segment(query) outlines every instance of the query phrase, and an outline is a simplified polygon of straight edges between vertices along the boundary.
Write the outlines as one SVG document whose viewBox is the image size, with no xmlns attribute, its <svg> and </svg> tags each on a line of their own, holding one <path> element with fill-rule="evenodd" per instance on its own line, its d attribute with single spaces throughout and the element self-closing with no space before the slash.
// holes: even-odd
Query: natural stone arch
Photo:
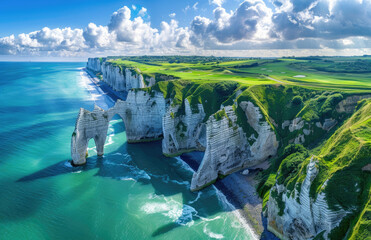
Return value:
<svg viewBox="0 0 371 240">
<path fill-rule="evenodd" d="M 104 145 L 106 140 L 109 123 L 113 116 L 116 115 L 114 109 L 106 111 L 102 109 L 95 105 L 94 110 L 91 112 L 85 109 L 81 108 L 76 122 L 75 129 L 72 135 L 71 144 L 71 154 L 74 165 L 81 165 L 86 163 L 86 154 L 88 143 L 90 139 L 94 139 L 98 156 L 102 156 L 104 152 Z"/>
<path fill-rule="evenodd" d="M 104 152 L 104 145 L 106 140 L 109 123 L 113 117 L 117 114 L 122 118 L 125 126 L 128 143 L 156 140 L 162 137 L 162 118 L 165 112 L 165 101 L 162 94 L 156 94 L 152 97 L 149 93 L 142 91 L 130 91 L 126 101 L 117 100 L 116 104 L 111 108 L 106 111 L 95 105 L 93 111 L 89 111 L 85 109 L 81 108 L 76 122 L 75 129 L 72 135 L 71 144 L 71 151 L 72 163 L 75 165 L 82 165 L 86 163 L 86 152 L 89 140 L 93 138 L 95 142 L 98 156 L 102 156 Z"/>
</svg>

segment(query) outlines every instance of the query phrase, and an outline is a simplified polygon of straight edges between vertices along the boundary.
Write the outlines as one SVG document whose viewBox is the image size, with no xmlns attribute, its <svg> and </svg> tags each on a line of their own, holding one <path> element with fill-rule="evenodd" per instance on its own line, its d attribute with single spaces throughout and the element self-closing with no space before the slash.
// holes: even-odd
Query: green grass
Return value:
<svg viewBox="0 0 371 240">
<path fill-rule="evenodd" d="M 352 211 L 330 235 L 330 239 L 341 239 L 347 234 L 352 239 L 364 239 L 371 235 L 370 198 L 371 174 L 360 169 L 370 162 L 371 150 L 371 100 L 363 100 L 354 114 L 339 113 L 334 109 L 338 103 L 349 96 L 357 94 L 371 94 L 371 57 L 314 57 L 271 59 L 218 58 L 214 57 L 145 56 L 143 57 L 108 57 L 106 64 L 118 65 L 121 70 L 128 69 L 134 74 L 142 74 L 145 80 L 151 77 L 156 78 L 156 83 L 152 88 L 141 89 L 150 93 L 161 92 L 172 106 L 179 105 L 178 111 L 170 114 L 174 118 L 185 113 L 185 99 L 189 101 L 193 113 L 199 112 L 198 105 L 202 104 L 205 114 L 204 122 L 212 115 L 217 121 L 228 117 L 222 106 L 232 105 L 237 117 L 237 125 L 242 127 L 248 139 L 251 135 L 257 136 L 255 131 L 248 123 L 246 115 L 239 105 L 243 101 L 249 101 L 258 106 L 262 116 L 262 121 L 266 121 L 275 132 L 279 143 L 278 155 L 270 159 L 271 166 L 260 174 L 260 182 L 257 188 L 259 195 L 263 200 L 264 210 L 270 197 L 276 199 L 280 209 L 279 214 L 283 214 L 284 206 L 282 195 L 270 190 L 276 183 L 286 185 L 288 197 L 295 189 L 299 190 L 306 175 L 306 169 L 312 155 L 315 155 L 319 172 L 310 189 L 310 198 L 315 199 L 320 192 L 326 193 L 328 206 L 333 210 L 343 209 Z M 302 129 L 290 133 L 288 127 L 283 129 L 282 124 L 287 120 L 292 120 L 300 116 L 306 123 Z M 337 127 L 328 132 L 314 126 L 318 122 L 322 122 L 329 118 L 337 119 Z M 303 129 L 311 129 L 311 133 L 305 137 L 305 143 L 301 145 L 290 144 L 294 138 L 303 133 Z M 185 133 L 187 129 L 183 123 L 179 123 L 176 129 Z M 253 138 L 248 140 L 251 144 L 255 141 Z"/>
<path fill-rule="evenodd" d="M 319 171 L 311 186 L 310 193 L 310 197 L 315 200 L 320 192 L 326 193 L 326 200 L 330 209 L 335 211 L 341 208 L 351 212 L 348 216 L 344 218 L 339 227 L 335 228 L 329 235 L 329 239 L 342 239 L 350 228 L 352 239 L 366 239 L 363 237 L 371 235 L 370 218 L 371 173 L 361 169 L 370 163 L 371 149 L 371 99 L 361 101 L 356 112 L 338 129 L 324 143 L 319 145 L 316 149 L 308 150 L 299 145 L 290 145 L 283 150 L 273 161 L 269 169 L 262 174 L 260 183 L 258 186 L 258 193 L 263 198 L 265 203 L 270 188 L 276 183 L 285 185 L 288 190 L 288 195 L 295 187 L 299 190 L 306 174 L 306 167 L 312 154 L 316 155 L 317 167 Z M 279 201 L 281 199 L 276 192 L 274 197 L 278 203 L 282 205 Z M 271 180 L 275 176 L 275 183 Z"/>
</svg>

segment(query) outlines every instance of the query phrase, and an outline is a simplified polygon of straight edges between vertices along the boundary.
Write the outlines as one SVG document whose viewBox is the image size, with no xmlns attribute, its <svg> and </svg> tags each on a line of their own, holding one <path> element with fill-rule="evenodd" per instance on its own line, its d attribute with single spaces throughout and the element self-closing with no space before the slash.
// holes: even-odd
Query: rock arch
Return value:
<svg viewBox="0 0 371 240">
<path fill-rule="evenodd" d="M 126 101 L 118 100 L 112 108 L 105 110 L 95 105 L 93 111 L 91 111 L 81 108 L 77 118 L 74 131 L 71 140 L 71 151 L 72 163 L 75 165 L 82 165 L 86 163 L 86 152 L 89 140 L 94 139 L 96 146 L 98 156 L 102 156 L 104 153 L 104 145 L 106 140 L 109 123 L 116 114 L 122 118 L 126 129 L 127 140 L 129 143 L 155 140 L 162 137 L 162 118 L 165 112 L 165 101 L 162 95 L 157 96 L 151 97 L 149 93 L 142 91 L 136 92 L 131 90 Z"/>
</svg>

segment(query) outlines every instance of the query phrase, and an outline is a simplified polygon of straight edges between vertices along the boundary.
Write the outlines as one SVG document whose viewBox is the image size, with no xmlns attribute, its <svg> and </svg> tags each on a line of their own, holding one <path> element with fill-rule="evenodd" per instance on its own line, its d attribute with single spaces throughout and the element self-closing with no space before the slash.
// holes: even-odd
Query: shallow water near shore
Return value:
<svg viewBox="0 0 371 240">
<path fill-rule="evenodd" d="M 104 157 L 100 158 L 96 156 L 93 140 L 89 144 L 89 157 L 85 166 L 75 167 L 70 166 L 70 142 L 76 118 L 80 107 L 92 110 L 94 105 L 94 99 L 80 76 L 84 63 L 8 63 L 0 62 L 0 101 L 0 144 L 0 239 L 169 239 L 252 239 L 252 235 L 240 223 L 223 196 L 213 186 L 194 194 L 188 190 L 193 171 L 178 158 L 166 158 L 161 153 L 161 142 L 137 144 L 127 144 L 124 123 L 119 119 L 112 119 L 109 128 Z"/>
</svg>

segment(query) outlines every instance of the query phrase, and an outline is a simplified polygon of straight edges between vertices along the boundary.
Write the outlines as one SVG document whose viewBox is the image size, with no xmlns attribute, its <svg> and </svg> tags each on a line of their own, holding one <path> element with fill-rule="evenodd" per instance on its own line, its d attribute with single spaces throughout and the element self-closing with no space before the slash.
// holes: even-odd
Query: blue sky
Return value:
<svg viewBox="0 0 371 240">
<path fill-rule="evenodd" d="M 152 26 L 158 28 L 161 22 L 170 20 L 169 14 L 176 13 L 177 18 L 181 26 L 189 25 L 195 15 L 201 14 L 208 17 L 212 17 L 212 10 L 208 0 L 202 0 L 198 1 L 194 0 L 133 0 L 129 1 L 107 0 L 55 0 L 51 1 L 39 0 L 23 0 L 19 1 L 1 1 L 0 16 L 0 37 L 4 37 L 13 34 L 18 34 L 38 30 L 44 27 L 55 28 L 71 27 L 72 28 L 82 28 L 91 22 L 102 25 L 106 24 L 109 20 L 112 13 L 123 6 L 129 6 L 136 5 L 138 10 L 143 6 L 148 9 Z M 233 0 L 224 5 L 229 10 L 238 6 L 238 1 Z M 192 8 L 197 2 L 196 10 Z M 187 6 L 191 7 L 185 12 Z"/>
<path fill-rule="evenodd" d="M 151 0 L 129 0 L 125 1 L 107 0 L 103 1 L 93 0 L 60 0 L 6 1 L 2 0 L 0 11 L 0 59 L 21 57 L 34 58 L 38 57 L 69 58 L 85 58 L 89 56 L 160 54 L 166 54 L 238 56 L 331 55 L 355 55 L 370 54 L 371 38 L 371 0 L 196 0 Z"/>
</svg>

